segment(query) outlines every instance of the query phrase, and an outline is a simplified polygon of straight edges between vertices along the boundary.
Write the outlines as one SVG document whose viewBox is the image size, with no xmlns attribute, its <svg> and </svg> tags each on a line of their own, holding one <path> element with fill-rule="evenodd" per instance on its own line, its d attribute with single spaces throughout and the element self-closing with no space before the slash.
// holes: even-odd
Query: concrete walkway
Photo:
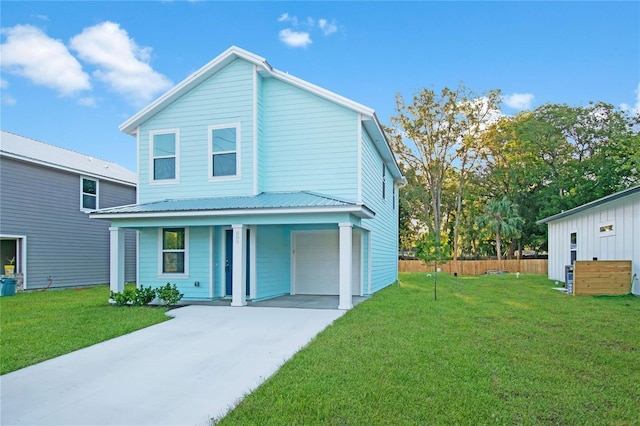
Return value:
<svg viewBox="0 0 640 426">
<path fill-rule="evenodd" d="M 337 310 L 254 307 L 188 306 L 168 312 L 175 319 L 38 364 L 0 377 L 1 425 L 208 425 L 211 418 L 219 417 L 279 368 L 283 363 L 321 331 L 345 312 Z"/>
</svg>

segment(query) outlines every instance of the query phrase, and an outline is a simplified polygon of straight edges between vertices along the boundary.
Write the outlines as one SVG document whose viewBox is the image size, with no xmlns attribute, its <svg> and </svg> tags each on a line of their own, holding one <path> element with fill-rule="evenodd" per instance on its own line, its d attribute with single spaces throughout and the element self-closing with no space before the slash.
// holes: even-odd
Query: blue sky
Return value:
<svg viewBox="0 0 640 426">
<path fill-rule="evenodd" d="M 605 101 L 628 111 L 640 110 L 640 2 L 218 2 L 190 1 L 54 2 L 2 1 L 0 13 L 1 129 L 118 163 L 136 171 L 135 139 L 118 131 L 118 126 L 130 116 L 234 44 L 265 58 L 272 66 L 375 109 L 381 122 L 386 125 L 395 113 L 395 95 L 400 92 L 408 102 L 422 87 L 440 91 L 444 86 L 454 88 L 461 82 L 477 93 L 500 88 L 504 96 L 503 113 L 510 115 L 548 102 L 587 105 L 589 101 Z"/>
</svg>

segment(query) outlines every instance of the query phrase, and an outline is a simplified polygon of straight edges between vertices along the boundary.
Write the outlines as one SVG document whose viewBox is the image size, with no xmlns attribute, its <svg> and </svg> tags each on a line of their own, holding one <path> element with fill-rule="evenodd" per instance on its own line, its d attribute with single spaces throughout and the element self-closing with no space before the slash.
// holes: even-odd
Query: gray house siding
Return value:
<svg viewBox="0 0 640 426">
<path fill-rule="evenodd" d="M 60 288 L 105 284 L 109 282 L 109 222 L 91 220 L 86 212 L 81 210 L 81 174 L 79 174 L 0 156 L 0 235 L 26 236 L 26 271 L 17 270 L 17 272 L 26 272 L 26 289 L 46 288 L 52 279 L 51 287 Z M 135 187 L 90 177 L 99 182 L 98 193 L 99 208 L 136 203 Z M 136 276 L 135 265 L 136 240 L 135 231 L 128 231 L 126 242 L 127 268 L 125 272 L 127 281 L 135 281 Z"/>
</svg>

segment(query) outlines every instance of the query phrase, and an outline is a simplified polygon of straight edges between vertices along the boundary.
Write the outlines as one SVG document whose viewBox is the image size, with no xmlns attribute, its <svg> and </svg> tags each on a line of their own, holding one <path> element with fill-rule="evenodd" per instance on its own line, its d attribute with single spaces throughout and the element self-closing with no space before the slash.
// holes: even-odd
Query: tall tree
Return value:
<svg viewBox="0 0 640 426">
<path fill-rule="evenodd" d="M 495 236 L 496 242 L 496 249 L 498 260 L 502 260 L 502 244 L 503 238 L 516 237 L 520 236 L 520 229 L 523 223 L 523 219 L 518 214 L 518 209 L 517 205 L 513 203 L 505 197 L 501 199 L 494 199 L 489 201 L 485 206 L 484 211 L 484 216 L 479 217 L 479 224 L 488 228 L 492 231 Z"/>
<path fill-rule="evenodd" d="M 475 150 L 479 140 L 478 136 L 498 110 L 499 91 L 491 91 L 485 96 L 477 96 L 461 84 L 455 91 L 445 87 L 439 94 L 426 88 L 414 95 L 412 105 L 407 105 L 401 95 L 396 96 L 396 115 L 391 120 L 392 127 L 388 129 L 394 149 L 401 161 L 423 179 L 429 193 L 430 210 L 427 221 L 428 231 L 434 234 L 438 243 L 444 231 L 446 221 L 454 217 L 454 211 L 443 212 L 443 198 L 448 180 L 458 177 L 458 212 L 462 209 L 462 192 L 467 172 L 475 162 Z M 454 223 L 454 240 L 457 238 L 459 219 Z"/>
</svg>

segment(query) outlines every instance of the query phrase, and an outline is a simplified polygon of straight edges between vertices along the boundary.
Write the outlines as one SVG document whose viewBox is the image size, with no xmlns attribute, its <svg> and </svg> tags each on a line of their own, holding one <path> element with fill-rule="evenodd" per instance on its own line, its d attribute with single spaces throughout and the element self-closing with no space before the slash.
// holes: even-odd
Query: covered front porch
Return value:
<svg viewBox="0 0 640 426">
<path fill-rule="evenodd" d="M 200 214 L 184 209 L 152 213 L 135 205 L 134 211 L 111 209 L 94 213 L 95 217 L 111 219 L 111 291 L 122 292 L 124 283 L 124 229 L 138 230 L 138 285 L 155 287 L 171 282 L 185 295 L 183 299 L 185 304 L 217 301 L 236 307 L 268 303 L 304 305 L 311 307 L 330 306 L 337 300 L 335 308 L 344 310 L 352 308 L 355 298 L 370 294 L 370 232 L 363 226 L 362 219 L 373 218 L 373 213 L 363 206 L 332 200 L 329 204 L 318 207 L 294 207 L 243 210 L 241 215 L 237 209 L 205 210 Z M 312 200 L 327 202 L 326 198 L 313 195 Z"/>
</svg>

